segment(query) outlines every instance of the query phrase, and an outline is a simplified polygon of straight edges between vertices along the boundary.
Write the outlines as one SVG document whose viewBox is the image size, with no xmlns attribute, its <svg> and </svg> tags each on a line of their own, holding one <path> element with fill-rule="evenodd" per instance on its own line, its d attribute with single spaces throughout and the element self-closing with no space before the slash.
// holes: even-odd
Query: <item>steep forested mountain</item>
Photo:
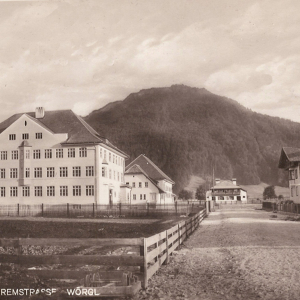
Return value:
<svg viewBox="0 0 300 300">
<path fill-rule="evenodd" d="M 247 109 L 233 100 L 213 94 L 204 89 L 193 88 L 182 85 L 176 85 L 166 88 L 154 88 L 145 90 L 129 95 L 125 100 L 111 103 L 87 116 L 85 120 L 101 134 L 110 140 L 122 150 L 130 155 L 130 161 L 142 153 L 146 155 L 177 183 L 174 191 L 178 192 L 188 181 L 190 175 L 197 175 L 207 179 L 211 178 L 214 165 L 215 176 L 224 179 L 238 178 L 238 184 L 257 184 L 262 181 L 269 184 L 286 185 L 287 181 L 286 174 L 277 168 L 281 147 L 286 146 L 300 147 L 300 124 L 287 120 L 260 114 Z"/>
</svg>

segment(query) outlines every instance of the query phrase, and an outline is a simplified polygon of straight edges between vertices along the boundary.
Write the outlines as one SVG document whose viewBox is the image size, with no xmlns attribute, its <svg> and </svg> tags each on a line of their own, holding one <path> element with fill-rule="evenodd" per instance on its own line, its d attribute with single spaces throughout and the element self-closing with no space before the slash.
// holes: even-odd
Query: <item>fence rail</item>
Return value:
<svg viewBox="0 0 300 300">
<path fill-rule="evenodd" d="M 299 214 L 300 212 L 300 204 L 298 203 L 293 203 L 292 201 L 278 202 L 264 201 L 262 207 L 264 208 L 262 209 L 277 211 L 295 214 Z"/>
<path fill-rule="evenodd" d="M 201 200 L 197 201 L 178 201 L 171 204 L 154 204 L 150 203 L 140 204 L 124 204 L 120 203 L 111 205 L 102 205 L 93 203 L 87 204 L 74 204 L 70 203 L 55 205 L 46 204 L 32 205 L 17 204 L 13 205 L 0 205 L 0 216 L 37 217 L 64 217 L 69 218 L 84 217 L 89 218 L 114 217 L 118 216 L 131 217 L 156 216 L 168 215 L 189 214 L 191 213 L 200 206 L 205 206 L 205 200 Z"/>
<path fill-rule="evenodd" d="M 172 254 L 184 240 L 192 234 L 206 216 L 206 208 L 200 210 L 188 219 L 180 222 L 176 225 L 164 231 L 147 238 L 132 238 L 98 239 L 82 238 L 78 239 L 72 238 L 28 238 L 0 239 L 0 247 L 12 247 L 16 249 L 16 254 L 0 254 L 0 263 L 12 263 L 25 266 L 32 265 L 49 265 L 53 264 L 70 265 L 94 265 L 113 266 L 114 268 L 122 266 L 129 267 L 135 267 L 139 266 L 139 272 L 136 272 L 136 276 L 140 279 L 143 287 L 147 287 L 148 281 L 163 264 L 167 264 Z M 126 245 L 140 248 L 136 253 L 115 255 L 33 255 L 23 254 L 23 247 L 30 246 L 65 246 L 69 247 L 76 246 L 124 246 Z M 28 270 L 28 273 L 48 278 L 81 278 L 87 275 L 87 271 L 71 271 L 61 268 L 50 270 Z"/>
</svg>

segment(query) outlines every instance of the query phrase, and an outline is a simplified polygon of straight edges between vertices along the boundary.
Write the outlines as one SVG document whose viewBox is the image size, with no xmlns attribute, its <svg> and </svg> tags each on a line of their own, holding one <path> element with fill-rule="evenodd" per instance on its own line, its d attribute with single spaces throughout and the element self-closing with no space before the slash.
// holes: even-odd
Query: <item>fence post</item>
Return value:
<svg viewBox="0 0 300 300">
<path fill-rule="evenodd" d="M 93 203 L 93 214 L 92 215 L 94 219 L 95 216 L 95 203 Z"/>
<path fill-rule="evenodd" d="M 119 215 L 121 215 L 122 214 L 122 210 L 121 205 L 122 207 L 121 201 L 119 204 Z"/>
<path fill-rule="evenodd" d="M 175 201 L 175 205 L 176 217 L 178 213 L 178 210 L 177 205 L 178 205 L 177 201 Z"/>
<path fill-rule="evenodd" d="M 17 214 L 19 217 L 20 211 L 20 206 L 18 202 L 17 207 Z"/>
<path fill-rule="evenodd" d="M 41 208 L 41 212 L 42 218 L 44 214 L 43 215 L 44 211 L 44 206 L 42 202 Z"/>
<path fill-rule="evenodd" d="M 169 262 L 169 249 L 168 236 L 168 232 L 166 229 L 166 259 L 164 263 L 164 264 L 168 264 Z"/>
<path fill-rule="evenodd" d="M 143 246 L 140 246 L 140 256 L 143 256 L 143 264 L 140 268 L 141 273 L 143 273 L 142 287 L 145 288 L 147 288 L 148 284 L 147 267 L 148 262 L 147 259 L 147 239 L 145 238 L 143 238 Z"/>
<path fill-rule="evenodd" d="M 299 211 L 298 204 L 296 204 L 296 210 L 297 216 L 299 213 Z"/>
<path fill-rule="evenodd" d="M 69 203 L 67 203 L 67 217 L 69 217 Z"/>
<path fill-rule="evenodd" d="M 147 202 L 147 216 L 149 216 L 149 202 Z"/>
</svg>

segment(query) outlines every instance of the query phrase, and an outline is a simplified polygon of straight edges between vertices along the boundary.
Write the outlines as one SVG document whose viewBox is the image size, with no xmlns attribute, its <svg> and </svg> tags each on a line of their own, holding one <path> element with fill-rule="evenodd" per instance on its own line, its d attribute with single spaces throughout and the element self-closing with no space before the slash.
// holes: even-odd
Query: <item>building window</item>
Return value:
<svg viewBox="0 0 300 300">
<path fill-rule="evenodd" d="M 60 186 L 60 196 L 68 196 L 68 186 Z"/>
<path fill-rule="evenodd" d="M 148 182 L 145 182 L 145 188 L 148 188 Z"/>
<path fill-rule="evenodd" d="M 144 194 L 144 200 L 146 200 L 146 194 Z"/>
<path fill-rule="evenodd" d="M 33 159 L 40 159 L 41 157 L 41 151 L 39 150 L 33 150 Z"/>
<path fill-rule="evenodd" d="M 18 160 L 18 150 L 12 150 L 11 154 L 12 154 L 11 158 L 13 159 L 11 160 Z"/>
<path fill-rule="evenodd" d="M 40 197 L 42 196 L 42 186 L 35 186 L 35 196 Z"/>
<path fill-rule="evenodd" d="M 113 157 L 113 163 L 115 163 L 115 155 L 111 156 Z"/>
<path fill-rule="evenodd" d="M 79 148 L 79 157 L 87 157 L 87 148 Z"/>
<path fill-rule="evenodd" d="M 139 182 L 139 188 L 142 188 L 142 182 Z"/>
<path fill-rule="evenodd" d="M 53 167 L 47 167 L 47 177 L 54 177 L 55 173 L 55 168 Z"/>
<path fill-rule="evenodd" d="M 133 188 L 135 188 L 135 182 L 133 182 L 132 185 Z"/>
<path fill-rule="evenodd" d="M 296 196 L 298 196 L 298 186 L 296 186 Z"/>
<path fill-rule="evenodd" d="M 9 140 L 16 140 L 16 134 L 9 134 Z"/>
<path fill-rule="evenodd" d="M 22 189 L 22 193 L 23 197 L 29 197 L 30 195 L 30 187 L 28 186 L 23 186 Z"/>
<path fill-rule="evenodd" d="M 117 180 L 120 181 L 120 175 L 118 171 L 117 176 Z"/>
<path fill-rule="evenodd" d="M 24 140 L 28 140 L 29 138 L 29 133 L 23 133 L 22 136 L 23 141 Z"/>
<path fill-rule="evenodd" d="M 1 187 L 0 190 L 0 195 L 1 197 L 5 197 L 6 195 L 5 191 L 5 187 Z"/>
<path fill-rule="evenodd" d="M 1 160 L 7 160 L 7 151 L 1 151 Z"/>
<path fill-rule="evenodd" d="M 55 196 L 55 187 L 53 186 L 47 186 L 47 196 L 51 196 L 49 197 Z"/>
<path fill-rule="evenodd" d="M 18 172 L 17 168 L 11 168 L 10 171 L 10 178 L 17 178 L 18 176 Z"/>
<path fill-rule="evenodd" d="M 295 178 L 298 179 L 298 169 L 295 169 Z"/>
<path fill-rule="evenodd" d="M 73 186 L 73 196 L 81 196 L 81 186 L 77 185 L 75 186 Z"/>
<path fill-rule="evenodd" d="M 75 166 L 77 167 L 73 167 L 73 177 L 80 177 L 81 175 L 81 167 L 79 166 Z"/>
<path fill-rule="evenodd" d="M 106 150 L 104 150 L 104 158 L 106 158 Z"/>
<path fill-rule="evenodd" d="M 109 171 L 109 179 L 111 179 L 112 173 L 110 168 Z"/>
<path fill-rule="evenodd" d="M 13 197 L 18 197 L 18 187 L 10 187 L 10 196 Z"/>
<path fill-rule="evenodd" d="M 86 188 L 86 196 L 94 196 L 94 186 L 92 185 L 87 185 Z"/>
<path fill-rule="evenodd" d="M 294 186 L 291 186 L 291 197 L 295 196 L 294 195 Z"/>
<path fill-rule="evenodd" d="M 106 168 L 104 167 L 102 167 L 102 177 L 106 177 Z"/>
<path fill-rule="evenodd" d="M 140 195 L 140 200 L 144 199 L 143 198 L 143 195 L 141 193 Z"/>
<path fill-rule="evenodd" d="M 115 181 L 116 177 L 116 173 L 117 172 L 113 171 L 113 178 Z"/>
<path fill-rule="evenodd" d="M 109 153 L 109 162 L 111 162 L 111 153 Z"/>
<path fill-rule="evenodd" d="M 42 133 L 36 133 L 36 139 L 42 139 Z"/>
<path fill-rule="evenodd" d="M 133 200 L 136 200 L 136 194 L 133 194 Z"/>
<path fill-rule="evenodd" d="M 56 149 L 56 158 L 63 158 L 63 149 Z"/>
<path fill-rule="evenodd" d="M 4 179 L 5 177 L 5 168 L 1 168 L 0 171 L 0 175 L 1 179 Z"/>
<path fill-rule="evenodd" d="M 25 178 L 30 178 L 30 168 L 25 168 Z"/>
<path fill-rule="evenodd" d="M 86 166 L 86 175 L 87 177 L 92 176 L 94 176 L 94 167 L 92 166 Z"/>
<path fill-rule="evenodd" d="M 52 149 L 45 149 L 45 158 L 47 159 L 51 159 L 52 157 Z"/>
<path fill-rule="evenodd" d="M 25 159 L 30 159 L 30 150 L 25 150 Z"/>
<path fill-rule="evenodd" d="M 68 177 L 68 167 L 60 167 L 60 177 Z"/>
<path fill-rule="evenodd" d="M 71 157 L 75 157 L 75 148 L 68 148 L 68 157 L 70 158 Z"/>
<path fill-rule="evenodd" d="M 38 168 L 34 168 L 34 178 L 42 178 L 42 168 L 40 167 L 36 167 Z"/>
<path fill-rule="evenodd" d="M 100 156 L 102 159 L 102 148 L 100 148 Z"/>
</svg>

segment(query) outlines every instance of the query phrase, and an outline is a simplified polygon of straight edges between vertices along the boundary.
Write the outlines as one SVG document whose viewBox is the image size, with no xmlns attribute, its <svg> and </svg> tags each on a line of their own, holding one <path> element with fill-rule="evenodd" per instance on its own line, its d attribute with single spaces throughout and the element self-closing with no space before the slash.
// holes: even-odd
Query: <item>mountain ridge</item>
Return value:
<svg viewBox="0 0 300 300">
<path fill-rule="evenodd" d="M 300 124 L 286 119 L 259 114 L 243 106 L 236 101 L 226 97 L 216 95 L 205 89 L 201 89 L 184 85 L 173 85 L 168 87 L 144 89 L 136 93 L 132 93 L 123 100 L 110 103 L 104 107 L 94 111 L 84 118 L 87 122 L 101 134 L 109 139 L 119 148 L 130 155 L 129 162 L 142 153 L 146 155 L 176 182 L 175 192 L 177 192 L 187 184 L 190 176 L 195 175 L 211 180 L 213 167 L 215 171 L 215 176 L 225 179 L 236 177 L 241 184 L 257 184 L 261 182 L 267 182 L 268 184 L 287 185 L 286 173 L 277 168 L 280 152 L 283 146 L 300 147 L 300 142 L 297 138 L 297 133 L 300 129 Z"/>
</svg>

